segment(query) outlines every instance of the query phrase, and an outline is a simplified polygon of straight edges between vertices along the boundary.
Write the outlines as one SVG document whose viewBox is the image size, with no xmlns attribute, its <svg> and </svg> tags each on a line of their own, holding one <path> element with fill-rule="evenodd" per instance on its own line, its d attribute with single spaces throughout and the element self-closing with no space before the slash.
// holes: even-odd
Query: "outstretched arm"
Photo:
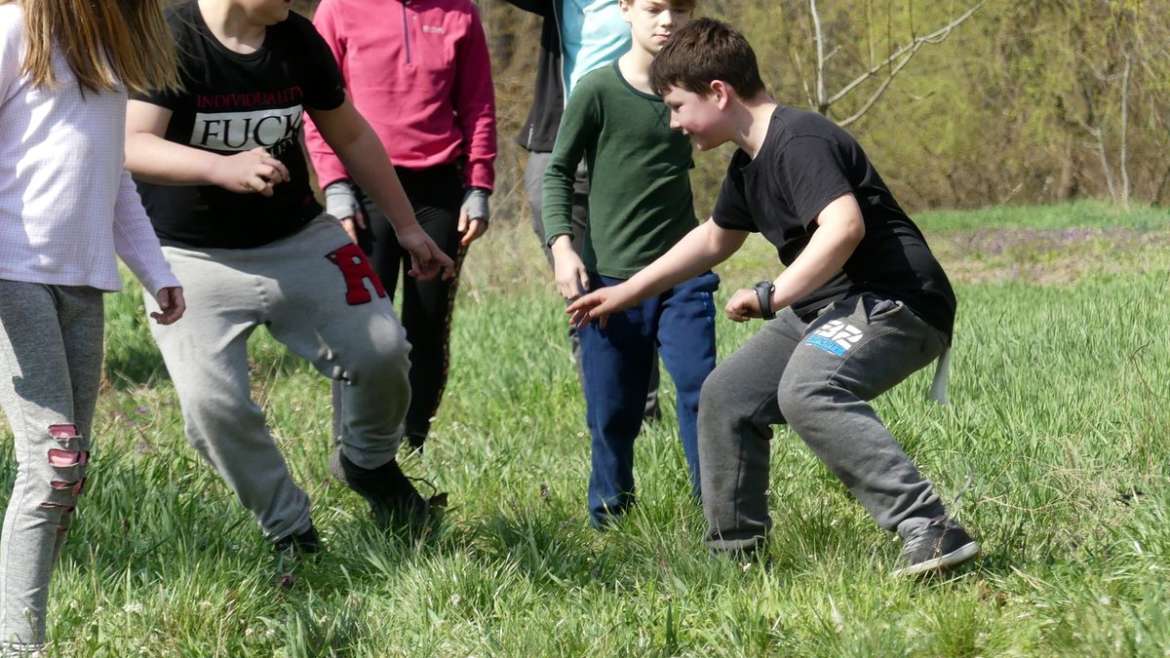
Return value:
<svg viewBox="0 0 1170 658">
<path fill-rule="evenodd" d="M 413 267 L 410 273 L 420 279 L 430 279 L 441 271 L 445 279 L 453 275 L 453 262 L 419 226 L 410 203 L 378 137 L 348 99 L 334 110 L 309 110 L 312 119 L 323 137 L 342 160 L 347 170 L 361 189 L 369 195 L 391 224 L 399 242 L 411 255 Z"/>
<path fill-rule="evenodd" d="M 567 308 L 572 324 L 579 327 L 593 320 L 603 320 L 610 314 L 631 307 L 642 300 L 661 293 L 712 268 L 725 260 L 742 246 L 749 233 L 722 228 L 712 220 L 708 220 L 688 233 L 666 253 L 628 280 L 616 286 L 602 288 L 580 298 Z"/>
</svg>

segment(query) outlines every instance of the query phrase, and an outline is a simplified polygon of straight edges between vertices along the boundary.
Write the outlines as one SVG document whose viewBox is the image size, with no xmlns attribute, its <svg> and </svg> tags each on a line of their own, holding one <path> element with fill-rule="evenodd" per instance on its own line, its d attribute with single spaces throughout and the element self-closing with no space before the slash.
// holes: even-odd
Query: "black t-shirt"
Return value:
<svg viewBox="0 0 1170 658">
<path fill-rule="evenodd" d="M 804 249 L 817 227 L 816 218 L 829 203 L 846 194 L 853 194 L 862 210 L 866 235 L 842 268 L 829 282 L 791 305 L 795 313 L 807 320 L 833 301 L 861 292 L 875 292 L 903 302 L 933 326 L 950 336 L 957 302 L 948 280 L 918 228 L 900 207 L 856 140 L 846 131 L 819 114 L 778 106 L 772 117 L 763 145 L 754 161 L 741 149 L 733 155 L 713 215 L 714 222 L 722 228 L 762 233 L 777 248 L 781 262 L 789 266 Z"/>
<path fill-rule="evenodd" d="M 237 193 L 215 186 L 169 186 L 139 182 L 139 191 L 162 244 L 212 248 L 245 248 L 261 246 L 295 233 L 322 211 L 310 189 L 308 171 L 299 141 L 304 109 L 332 110 L 340 106 L 345 98 L 343 81 L 331 51 L 309 20 L 292 12 L 285 21 L 269 27 L 262 47 L 252 54 L 238 54 L 227 49 L 210 32 L 194 0 L 188 0 L 170 8 L 166 16 L 177 43 L 184 90 L 178 93 L 156 92 L 135 97 L 173 111 L 165 136 L 169 141 L 225 155 L 262 147 L 285 164 L 292 179 L 275 186 L 273 197 Z"/>
</svg>

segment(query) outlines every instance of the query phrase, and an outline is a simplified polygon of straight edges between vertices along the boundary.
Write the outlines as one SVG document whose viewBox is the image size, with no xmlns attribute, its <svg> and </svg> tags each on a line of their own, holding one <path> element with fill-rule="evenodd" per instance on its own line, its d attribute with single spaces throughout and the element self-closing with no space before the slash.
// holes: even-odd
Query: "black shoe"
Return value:
<svg viewBox="0 0 1170 658">
<path fill-rule="evenodd" d="M 421 454 L 423 451 L 424 445 L 427 439 L 426 435 L 407 434 L 406 438 L 408 446 L 408 453 L 417 453 Z"/>
<path fill-rule="evenodd" d="M 306 531 L 299 533 L 291 534 L 277 540 L 273 543 L 274 549 L 277 553 L 282 553 L 291 552 L 299 554 L 314 554 L 322 551 L 322 544 L 318 534 L 314 527 L 311 525 Z"/>
<path fill-rule="evenodd" d="M 402 471 L 395 459 L 373 469 L 365 469 L 353 464 L 339 449 L 334 452 L 330 470 L 334 476 L 360 495 L 368 502 L 375 522 L 382 528 L 406 526 L 416 527 L 424 524 L 433 513 L 433 507 L 440 507 L 445 500 L 445 494 L 436 495 L 429 501 L 423 498 Z"/>
<path fill-rule="evenodd" d="M 310 526 L 306 531 L 289 535 L 277 540 L 273 544 L 277 562 L 276 569 L 275 583 L 279 588 L 287 590 L 292 589 L 297 581 L 296 571 L 299 565 L 307 558 L 320 552 L 323 548 L 321 541 L 314 527 Z"/>
<path fill-rule="evenodd" d="M 919 525 L 910 530 L 903 538 L 903 548 L 899 559 L 901 566 L 893 572 L 895 576 L 914 576 L 928 573 L 945 571 L 976 557 L 980 551 L 979 545 L 960 525 L 946 517 L 938 517 L 923 525 Z"/>
</svg>

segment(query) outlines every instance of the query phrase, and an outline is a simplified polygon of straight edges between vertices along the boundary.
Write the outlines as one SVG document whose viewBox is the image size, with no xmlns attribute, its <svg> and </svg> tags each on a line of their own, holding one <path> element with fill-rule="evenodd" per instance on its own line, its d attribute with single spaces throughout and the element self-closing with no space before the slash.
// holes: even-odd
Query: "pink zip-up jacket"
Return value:
<svg viewBox="0 0 1170 658">
<path fill-rule="evenodd" d="M 493 163 L 497 153 L 494 95 L 487 44 L 477 9 L 469 0 L 321 0 L 312 21 L 335 54 L 354 105 L 375 131 L 395 166 L 422 169 L 466 159 L 465 185 L 492 190 L 494 183 Z M 306 143 L 321 187 L 348 177 L 344 166 L 307 116 L 305 122 Z"/>
</svg>

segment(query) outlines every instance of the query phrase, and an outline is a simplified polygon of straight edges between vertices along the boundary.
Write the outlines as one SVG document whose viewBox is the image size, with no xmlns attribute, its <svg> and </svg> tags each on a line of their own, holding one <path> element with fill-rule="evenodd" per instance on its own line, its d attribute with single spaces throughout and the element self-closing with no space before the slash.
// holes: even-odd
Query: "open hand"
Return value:
<svg viewBox="0 0 1170 658">
<path fill-rule="evenodd" d="M 571 248 L 561 251 L 554 251 L 554 270 L 557 287 L 560 294 L 567 300 L 574 300 L 589 290 L 589 278 L 588 273 L 580 257 Z"/>
<path fill-rule="evenodd" d="M 569 321 L 573 327 L 580 328 L 592 321 L 597 321 L 602 328 L 606 327 L 608 315 L 631 307 L 638 301 L 628 291 L 624 283 L 614 286 L 602 287 L 580 297 L 568 305 L 565 312 L 570 316 Z"/>
<path fill-rule="evenodd" d="M 420 227 L 416 227 L 396 235 L 399 243 L 411 256 L 411 267 L 407 274 L 425 282 L 441 274 L 442 280 L 450 280 L 454 275 L 454 263 Z"/>
<path fill-rule="evenodd" d="M 186 309 L 182 287 L 165 287 L 158 291 L 155 297 L 161 311 L 149 313 L 151 317 L 160 325 L 169 325 L 181 318 Z"/>
</svg>

